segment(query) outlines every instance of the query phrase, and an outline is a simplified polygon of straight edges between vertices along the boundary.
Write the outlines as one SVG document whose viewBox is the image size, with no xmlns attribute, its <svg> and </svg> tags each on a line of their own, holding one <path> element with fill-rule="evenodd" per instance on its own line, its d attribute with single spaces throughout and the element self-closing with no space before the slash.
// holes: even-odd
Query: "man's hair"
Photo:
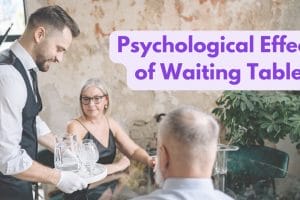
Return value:
<svg viewBox="0 0 300 200">
<path fill-rule="evenodd" d="M 192 107 L 182 107 L 169 112 L 163 120 L 159 130 L 159 136 L 165 136 L 165 138 L 171 138 L 176 140 L 184 145 L 188 146 L 192 149 L 196 149 L 208 146 L 212 146 L 216 147 L 218 141 L 219 131 L 219 126 L 215 119 L 210 115 L 196 109 Z"/>
<path fill-rule="evenodd" d="M 68 15 L 66 11 L 59 6 L 57 5 L 52 5 L 54 6 L 49 6 L 40 8 L 30 15 L 27 26 L 30 28 L 32 28 L 36 27 L 40 25 L 49 25 L 54 28 L 61 31 L 65 28 L 65 26 L 69 28 L 71 32 L 73 37 L 77 37 L 80 33 L 79 27 L 78 26 L 74 20 Z"/>
</svg>

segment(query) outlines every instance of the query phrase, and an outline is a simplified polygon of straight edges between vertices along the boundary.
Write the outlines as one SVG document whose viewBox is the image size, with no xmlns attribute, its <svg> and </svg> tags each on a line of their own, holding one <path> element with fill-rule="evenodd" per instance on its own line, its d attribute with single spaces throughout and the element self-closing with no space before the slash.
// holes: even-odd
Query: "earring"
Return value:
<svg viewBox="0 0 300 200">
<path fill-rule="evenodd" d="M 107 109 L 108 109 L 108 105 L 105 105 L 104 108 Z"/>
</svg>

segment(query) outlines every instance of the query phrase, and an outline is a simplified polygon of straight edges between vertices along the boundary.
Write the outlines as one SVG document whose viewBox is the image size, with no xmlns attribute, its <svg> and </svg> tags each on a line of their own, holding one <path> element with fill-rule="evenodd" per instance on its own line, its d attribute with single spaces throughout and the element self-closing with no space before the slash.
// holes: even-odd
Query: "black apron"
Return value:
<svg viewBox="0 0 300 200">
<path fill-rule="evenodd" d="M 20 144 L 21 148 L 26 150 L 27 154 L 34 160 L 36 160 L 38 143 L 37 139 L 36 126 L 36 117 L 41 110 L 42 106 L 38 92 L 37 91 L 38 101 L 36 103 L 36 99 L 26 72 L 24 67 L 20 61 L 13 53 L 10 49 L 5 51 L 0 54 L 0 65 L 13 65 L 15 68 L 22 76 L 26 85 L 27 91 L 27 97 L 25 105 L 22 111 L 22 128 L 23 126 L 22 134 L 22 138 Z M 27 181 L 20 180 L 14 177 L 9 175 L 5 175 L 0 172 L 0 200 L 33 200 L 32 189 L 32 183 Z"/>
</svg>

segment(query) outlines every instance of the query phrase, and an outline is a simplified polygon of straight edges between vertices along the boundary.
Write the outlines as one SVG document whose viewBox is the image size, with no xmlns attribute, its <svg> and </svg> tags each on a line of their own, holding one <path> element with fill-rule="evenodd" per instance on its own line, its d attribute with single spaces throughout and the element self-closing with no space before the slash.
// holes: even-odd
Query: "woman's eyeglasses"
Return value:
<svg viewBox="0 0 300 200">
<path fill-rule="evenodd" d="M 101 103 L 103 97 L 107 96 L 105 95 L 101 95 L 103 96 L 93 96 L 95 97 L 81 96 L 80 99 L 81 103 L 85 105 L 89 105 L 92 100 L 93 100 L 94 104 L 98 104 Z"/>
</svg>

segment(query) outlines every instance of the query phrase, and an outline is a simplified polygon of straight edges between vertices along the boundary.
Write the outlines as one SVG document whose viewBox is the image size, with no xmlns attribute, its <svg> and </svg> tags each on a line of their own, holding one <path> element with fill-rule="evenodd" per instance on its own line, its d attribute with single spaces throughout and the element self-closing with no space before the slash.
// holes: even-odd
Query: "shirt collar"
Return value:
<svg viewBox="0 0 300 200">
<path fill-rule="evenodd" d="M 205 190 L 214 190 L 214 187 L 211 179 L 205 178 L 202 179 L 198 178 L 170 178 L 166 179 L 163 185 L 163 189 L 171 189 L 190 188 L 205 188 Z"/>
<path fill-rule="evenodd" d="M 26 70 L 35 69 L 33 70 L 37 71 L 37 66 L 35 62 L 31 56 L 18 41 L 17 39 L 11 46 L 10 48 L 14 54 L 18 57 L 21 62 Z"/>
</svg>

